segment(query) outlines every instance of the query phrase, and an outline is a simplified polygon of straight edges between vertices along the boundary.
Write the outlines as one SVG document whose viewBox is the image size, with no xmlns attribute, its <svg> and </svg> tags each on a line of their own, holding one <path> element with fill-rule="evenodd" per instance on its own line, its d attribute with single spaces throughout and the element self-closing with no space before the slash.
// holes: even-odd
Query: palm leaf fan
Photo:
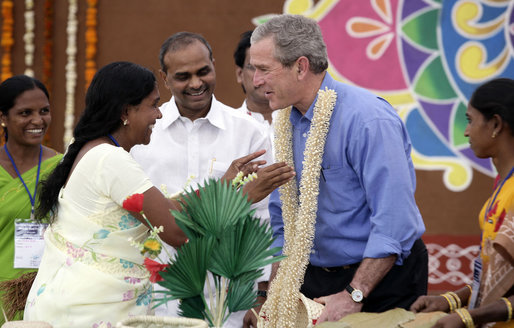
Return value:
<svg viewBox="0 0 514 328">
<path fill-rule="evenodd" d="M 191 190 L 181 197 L 182 211 L 172 211 L 178 225 L 186 234 L 191 239 L 199 235 L 203 235 L 210 234 L 218 237 L 229 227 L 255 212 L 250 208 L 251 204 L 241 190 L 236 191 L 226 182 L 210 179 L 205 181 L 204 186 L 199 189 L 199 197 L 196 192 Z"/>
<path fill-rule="evenodd" d="M 248 279 L 254 280 L 263 274 L 257 270 L 267 265 L 281 260 L 284 257 L 273 257 L 274 254 L 278 252 L 280 248 L 269 249 L 273 240 L 271 228 L 265 223 L 261 223 L 259 219 L 248 216 L 245 219 L 224 232 L 211 256 L 209 270 L 216 274 L 223 276 L 232 280 L 244 276 Z"/>
<path fill-rule="evenodd" d="M 211 237 L 201 237 L 190 241 L 178 249 L 175 259 L 171 259 L 170 264 L 164 271 L 160 273 L 163 280 L 157 283 L 167 289 L 165 290 L 156 292 L 164 294 L 163 298 L 156 299 L 159 305 L 173 299 L 183 299 L 203 295 L 203 291 L 206 277 L 209 259 L 215 244 L 215 239 Z"/>
</svg>

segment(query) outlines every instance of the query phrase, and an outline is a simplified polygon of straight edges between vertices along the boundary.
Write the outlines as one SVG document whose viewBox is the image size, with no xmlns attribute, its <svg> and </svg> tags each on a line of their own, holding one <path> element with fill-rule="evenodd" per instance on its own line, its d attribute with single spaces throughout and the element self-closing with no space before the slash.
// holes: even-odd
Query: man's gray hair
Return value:
<svg viewBox="0 0 514 328">
<path fill-rule="evenodd" d="M 253 44 L 263 39 L 272 36 L 275 47 L 274 57 L 285 67 L 291 67 L 299 57 L 304 56 L 308 58 L 311 71 L 316 74 L 321 73 L 327 69 L 328 65 L 328 58 L 325 43 L 323 39 L 320 27 L 315 20 L 299 15 L 293 15 L 285 14 L 274 17 L 265 23 L 257 27 L 254 31 L 251 38 L 251 43 Z"/>
</svg>

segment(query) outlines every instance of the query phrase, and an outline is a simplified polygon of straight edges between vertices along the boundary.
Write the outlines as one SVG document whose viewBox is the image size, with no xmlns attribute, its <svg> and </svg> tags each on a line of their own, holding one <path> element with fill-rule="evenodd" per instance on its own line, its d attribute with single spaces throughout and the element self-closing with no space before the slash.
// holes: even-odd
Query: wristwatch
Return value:
<svg viewBox="0 0 514 328">
<path fill-rule="evenodd" d="M 362 303 L 365 299 L 362 291 L 354 288 L 349 284 L 345 289 L 349 292 L 351 296 L 353 301 L 357 303 Z"/>
</svg>

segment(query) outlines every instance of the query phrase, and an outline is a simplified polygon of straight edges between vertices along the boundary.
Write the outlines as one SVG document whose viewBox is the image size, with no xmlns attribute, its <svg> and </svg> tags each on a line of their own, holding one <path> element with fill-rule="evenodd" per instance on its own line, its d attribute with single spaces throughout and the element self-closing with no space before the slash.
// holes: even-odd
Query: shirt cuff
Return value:
<svg viewBox="0 0 514 328">
<path fill-rule="evenodd" d="M 397 255 L 396 265 L 401 265 L 403 261 L 410 253 L 410 249 L 405 253 L 403 253 L 401 245 L 397 240 L 395 240 L 388 236 L 382 235 L 374 234 L 370 236 L 364 251 L 363 258 L 383 258 L 387 257 L 391 255 Z"/>
</svg>

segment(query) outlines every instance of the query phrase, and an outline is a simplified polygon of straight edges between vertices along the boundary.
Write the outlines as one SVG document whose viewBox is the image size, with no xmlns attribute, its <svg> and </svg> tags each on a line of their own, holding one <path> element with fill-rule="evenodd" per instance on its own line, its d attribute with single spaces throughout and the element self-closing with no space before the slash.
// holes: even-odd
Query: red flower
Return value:
<svg viewBox="0 0 514 328">
<path fill-rule="evenodd" d="M 168 268 L 168 264 L 162 264 L 158 262 L 152 260 L 148 258 L 145 258 L 144 263 L 144 265 L 146 268 L 151 274 L 150 278 L 150 282 L 154 283 L 165 280 L 160 276 L 159 272 L 160 272 L 164 271 L 167 266 Z"/>
<path fill-rule="evenodd" d="M 199 189 L 196 189 L 195 192 L 198 197 L 200 197 L 200 193 Z"/>
<path fill-rule="evenodd" d="M 143 203 L 144 195 L 139 193 L 137 193 L 127 197 L 123 202 L 123 208 L 129 211 L 141 213 L 143 209 Z"/>
</svg>

